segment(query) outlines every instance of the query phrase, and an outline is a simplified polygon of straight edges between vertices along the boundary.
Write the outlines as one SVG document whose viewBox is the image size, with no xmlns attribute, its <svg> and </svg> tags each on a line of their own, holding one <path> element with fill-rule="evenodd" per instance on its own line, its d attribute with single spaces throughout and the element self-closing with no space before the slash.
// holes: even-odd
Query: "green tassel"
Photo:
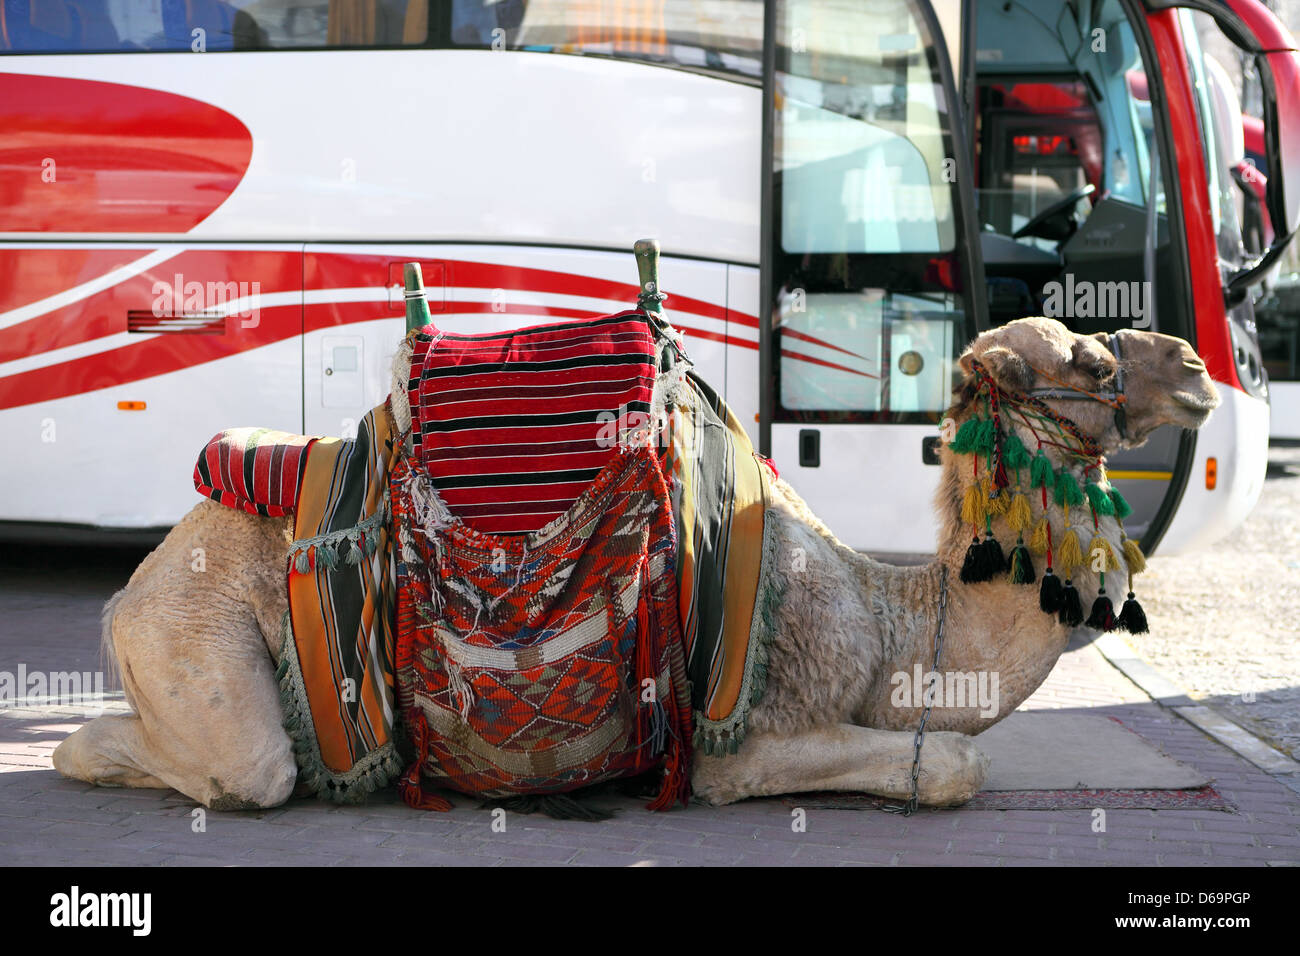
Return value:
<svg viewBox="0 0 1300 956">
<path fill-rule="evenodd" d="M 333 546 L 329 544 L 323 544 L 318 549 L 318 562 L 326 568 L 330 570 L 336 570 L 338 566 L 338 561 L 337 554 Z"/>
<path fill-rule="evenodd" d="M 949 446 L 952 451 L 959 454 L 969 454 L 975 452 L 977 438 L 980 426 L 979 418 L 971 417 L 961 426 Z"/>
<path fill-rule="evenodd" d="M 992 453 L 995 449 L 997 437 L 997 428 L 992 419 L 987 419 L 980 422 L 976 438 L 976 451 L 985 454 Z"/>
<path fill-rule="evenodd" d="M 1003 461 L 1006 468 L 1013 470 L 1018 470 L 1027 466 L 1032 462 L 1028 450 L 1021 439 L 1013 432 L 1007 436 L 1003 443 Z"/>
<path fill-rule="evenodd" d="M 297 573 L 305 575 L 309 573 L 311 569 L 309 558 L 306 549 L 299 552 L 295 560 L 295 569 Z"/>
<path fill-rule="evenodd" d="M 1115 516 L 1122 520 L 1130 516 L 1133 509 L 1116 487 L 1111 486 L 1108 493 L 1113 505 Z"/>
<path fill-rule="evenodd" d="M 1108 493 L 1095 483 L 1088 483 L 1085 487 L 1086 494 L 1093 511 L 1099 515 L 1114 515 L 1114 504 Z"/>
<path fill-rule="evenodd" d="M 1031 487 L 1043 487 L 1050 490 L 1054 487 L 1055 473 L 1049 460 L 1042 449 L 1040 448 L 1031 463 Z"/>
<path fill-rule="evenodd" d="M 1068 470 L 1062 468 L 1055 478 L 1054 500 L 1059 505 L 1075 507 L 1083 504 L 1084 496 L 1076 480 Z"/>
</svg>

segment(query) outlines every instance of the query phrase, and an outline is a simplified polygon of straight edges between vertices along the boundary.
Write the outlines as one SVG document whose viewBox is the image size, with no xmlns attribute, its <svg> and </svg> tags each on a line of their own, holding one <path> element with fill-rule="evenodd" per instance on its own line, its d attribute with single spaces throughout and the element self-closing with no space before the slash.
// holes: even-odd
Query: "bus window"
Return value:
<svg viewBox="0 0 1300 956">
<path fill-rule="evenodd" d="M 452 0 L 451 37 L 452 46 L 610 56 L 737 77 L 749 77 L 756 83 L 761 75 L 763 0 L 621 0 L 616 4 L 597 0 Z"/>
<path fill-rule="evenodd" d="M 960 275 L 959 222 L 949 114 L 930 34 L 905 0 L 864 5 L 854 0 L 803 0 L 782 4 L 778 18 L 774 171 L 774 422 L 916 422 L 933 420 L 950 402 L 954 358 L 971 334 Z"/>
<path fill-rule="evenodd" d="M 428 36 L 429 0 L 0 0 L 0 50 L 29 53 L 181 51 L 201 52 L 239 50 L 339 47 L 387 47 L 423 44 Z"/>
</svg>

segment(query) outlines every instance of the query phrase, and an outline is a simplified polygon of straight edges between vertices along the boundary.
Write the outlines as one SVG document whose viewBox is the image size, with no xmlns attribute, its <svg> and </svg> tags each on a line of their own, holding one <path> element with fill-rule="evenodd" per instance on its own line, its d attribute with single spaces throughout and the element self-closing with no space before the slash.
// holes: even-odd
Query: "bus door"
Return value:
<svg viewBox="0 0 1300 956">
<path fill-rule="evenodd" d="M 1255 406 L 1263 405 L 1257 348 L 1246 322 L 1229 321 L 1219 277 L 1242 267 L 1240 224 L 1233 212 L 1236 186 L 1215 148 L 1209 81 L 1194 30 L 1171 13 L 1150 12 L 1131 0 L 1112 0 L 1064 6 L 1052 0 L 1029 0 L 1011 7 L 993 0 L 976 0 L 975 84 L 977 200 L 991 321 L 998 324 L 1025 315 L 1052 315 L 1080 334 L 1143 328 L 1184 337 L 1198 347 L 1220 383 L 1237 386 Z M 1167 550 L 1209 543 L 1214 527 L 1225 529 L 1240 521 L 1259 493 L 1264 449 L 1258 431 L 1259 408 L 1232 403 L 1216 414 L 1225 434 L 1210 429 L 1199 436 L 1173 428 L 1161 429 L 1140 449 L 1121 451 L 1109 459 L 1110 475 L 1135 508 L 1128 528 L 1150 552 L 1168 533 L 1188 489 L 1203 483 L 1207 457 L 1224 462 L 1233 483 L 1212 500 L 1195 503 L 1181 513 L 1196 533 L 1167 538 Z M 1216 281 L 1215 301 L 1207 307 L 1196 286 L 1210 276 Z M 1186 53 L 1176 62 L 1167 31 L 1173 30 Z"/>
<path fill-rule="evenodd" d="M 949 404 L 958 354 L 985 323 L 969 168 L 949 46 L 960 49 L 961 4 L 897 0 L 772 0 L 765 36 L 764 194 L 760 310 L 760 445 L 814 510 L 848 545 L 868 551 L 913 554 L 933 553 L 936 537 L 932 500 L 940 476 L 935 449 L 939 420 Z"/>
</svg>

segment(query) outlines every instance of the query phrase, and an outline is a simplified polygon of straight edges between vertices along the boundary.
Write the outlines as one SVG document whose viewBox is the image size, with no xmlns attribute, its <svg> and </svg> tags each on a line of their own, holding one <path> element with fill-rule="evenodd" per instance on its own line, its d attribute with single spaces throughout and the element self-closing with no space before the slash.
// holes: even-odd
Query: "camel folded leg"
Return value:
<svg viewBox="0 0 1300 956">
<path fill-rule="evenodd" d="M 695 796 L 715 806 L 747 798 L 823 790 L 864 792 L 900 800 L 910 797 L 914 734 L 838 724 L 787 735 L 761 734 L 749 736 L 736 754 L 718 758 L 697 754 L 692 779 Z M 936 731 L 925 736 L 918 785 L 919 802 L 932 806 L 953 806 L 966 802 L 984 785 L 989 761 L 968 735 Z"/>
<path fill-rule="evenodd" d="M 125 590 L 111 600 L 105 610 L 106 643 L 119 663 L 123 688 L 135 714 L 99 717 L 66 739 L 54 752 L 55 769 L 66 776 L 105 786 L 171 787 L 215 810 L 229 810 L 276 806 L 290 797 L 298 774 L 289 737 L 285 731 L 272 657 L 268 650 L 285 604 L 283 580 L 283 522 L 254 518 L 206 501 L 195 509 L 141 565 Z M 205 564 L 196 565 L 191 557 L 200 546 L 206 552 Z"/>
</svg>

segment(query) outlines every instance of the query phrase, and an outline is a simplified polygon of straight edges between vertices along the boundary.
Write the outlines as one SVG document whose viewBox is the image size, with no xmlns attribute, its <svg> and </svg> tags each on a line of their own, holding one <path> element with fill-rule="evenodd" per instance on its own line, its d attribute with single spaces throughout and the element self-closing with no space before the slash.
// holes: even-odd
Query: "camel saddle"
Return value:
<svg viewBox="0 0 1300 956">
<path fill-rule="evenodd" d="M 677 333 L 657 314 L 633 312 L 489 335 L 456 335 L 430 326 L 408 333 L 410 430 L 398 435 L 390 402 L 371 411 L 352 440 L 310 440 L 299 482 L 289 574 L 290 606 L 279 673 L 286 716 L 303 780 L 323 798 L 352 801 L 398 777 L 407 803 L 432 809 L 445 803 L 431 791 L 440 786 L 482 796 L 562 791 L 660 766 L 664 773 L 654 807 L 665 808 L 686 797 L 692 748 L 713 754 L 733 753 L 743 739 L 749 709 L 762 697 L 774 594 L 767 581 L 775 550 L 766 511 L 773 472 L 720 397 L 695 375 Z"/>
</svg>

